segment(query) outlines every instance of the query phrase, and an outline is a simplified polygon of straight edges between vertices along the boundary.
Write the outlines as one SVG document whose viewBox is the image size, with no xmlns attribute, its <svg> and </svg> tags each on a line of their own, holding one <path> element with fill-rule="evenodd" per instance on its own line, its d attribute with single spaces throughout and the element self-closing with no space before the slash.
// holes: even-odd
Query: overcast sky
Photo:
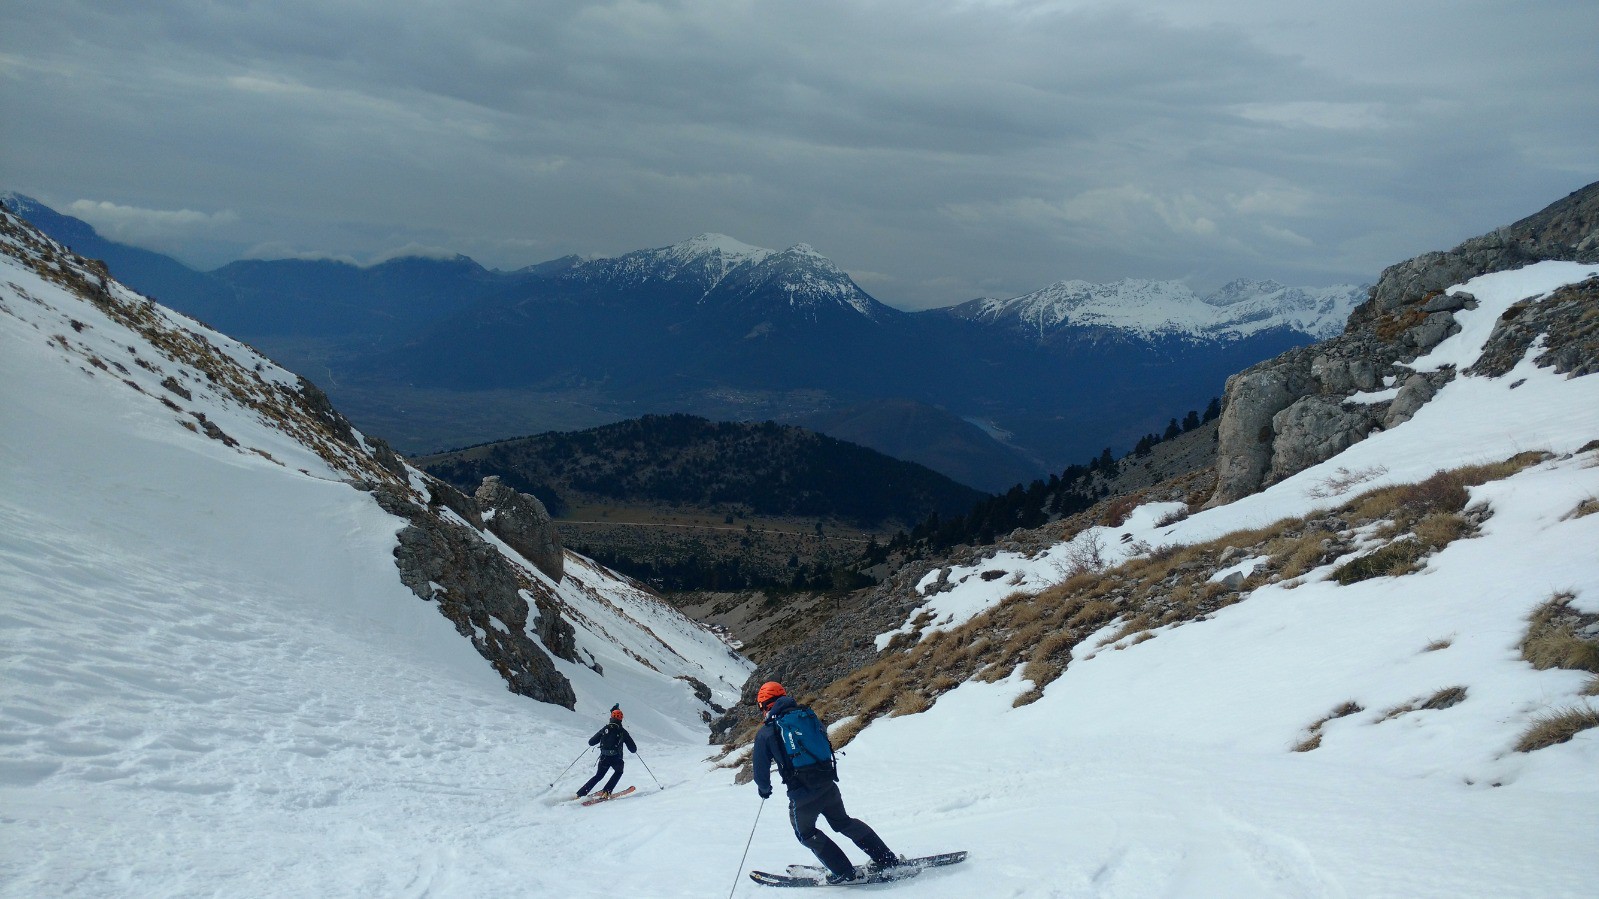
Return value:
<svg viewBox="0 0 1599 899">
<path fill-rule="evenodd" d="M 810 243 L 881 300 L 905 309 L 1025 293 L 1061 279 L 1182 278 L 1204 290 L 1236 277 L 1270 277 L 1306 287 L 1373 279 L 1384 265 L 1505 225 L 1599 178 L 1599 10 L 1595 0 L 1264 0 L 1113 2 L 937 2 L 800 0 L 575 3 L 532 0 L 0 0 L 0 185 L 87 220 L 109 236 L 211 267 L 241 256 L 334 255 L 366 263 L 399 252 L 461 251 L 492 267 L 512 268 L 569 254 L 610 255 L 717 231 L 765 248 Z"/>
</svg>

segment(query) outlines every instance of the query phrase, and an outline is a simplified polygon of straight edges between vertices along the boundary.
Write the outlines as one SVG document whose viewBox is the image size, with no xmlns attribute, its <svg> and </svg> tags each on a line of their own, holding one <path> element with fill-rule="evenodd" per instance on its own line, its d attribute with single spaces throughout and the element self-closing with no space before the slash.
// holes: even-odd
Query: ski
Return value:
<svg viewBox="0 0 1599 899">
<path fill-rule="evenodd" d="M 902 866 L 864 874 L 851 880 L 835 884 L 828 884 L 825 872 L 821 875 L 793 876 L 760 871 L 751 871 L 749 877 L 758 884 L 776 887 L 805 887 L 852 886 L 887 883 L 913 877 L 921 873 L 922 868 L 911 866 Z"/>
<path fill-rule="evenodd" d="M 964 861 L 968 854 L 965 850 L 954 852 L 904 859 L 899 867 L 912 867 L 918 870 L 955 864 Z M 829 873 L 826 868 L 814 865 L 793 864 L 786 867 L 788 875 L 796 877 L 824 877 Z"/>
<path fill-rule="evenodd" d="M 594 796 L 583 799 L 581 805 L 585 807 L 612 800 L 621 798 L 634 793 L 636 788 L 630 785 L 626 789 L 612 793 L 607 796 Z"/>
</svg>

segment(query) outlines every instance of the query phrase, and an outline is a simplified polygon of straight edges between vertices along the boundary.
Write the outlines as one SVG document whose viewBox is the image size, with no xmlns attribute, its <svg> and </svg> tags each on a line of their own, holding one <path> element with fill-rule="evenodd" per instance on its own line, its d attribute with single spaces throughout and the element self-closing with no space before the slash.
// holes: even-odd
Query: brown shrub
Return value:
<svg viewBox="0 0 1599 899">
<path fill-rule="evenodd" d="M 1117 611 L 1115 606 L 1109 602 L 1102 600 L 1095 600 L 1085 604 L 1068 620 L 1072 628 L 1085 629 L 1105 623 L 1116 616 Z"/>
<path fill-rule="evenodd" d="M 1358 557 L 1335 568 L 1330 577 L 1341 584 L 1346 585 L 1381 576 L 1398 576 L 1416 569 L 1415 563 L 1427 550 L 1418 540 L 1398 540 L 1369 554 Z"/>
<path fill-rule="evenodd" d="M 934 701 L 920 691 L 912 689 L 901 693 L 889 713 L 890 718 L 910 714 L 916 714 L 927 710 L 933 705 Z"/>
<path fill-rule="evenodd" d="M 1414 527 L 1414 533 L 1420 541 L 1435 550 L 1440 549 L 1471 532 L 1473 524 L 1457 513 L 1432 513 L 1422 518 Z"/>
<path fill-rule="evenodd" d="M 1307 752 L 1319 747 L 1322 739 L 1322 730 L 1328 722 L 1364 711 L 1364 707 L 1351 699 L 1337 706 L 1329 713 L 1308 727 L 1308 736 L 1292 747 L 1294 752 Z"/>
<path fill-rule="evenodd" d="M 1468 691 L 1466 687 L 1459 685 L 1438 690 L 1420 705 L 1420 709 L 1439 710 L 1450 708 L 1465 700 Z"/>
<path fill-rule="evenodd" d="M 1116 498 L 1105 507 L 1102 519 L 1105 525 L 1109 527 L 1119 527 L 1124 524 L 1132 512 L 1143 500 L 1143 494 L 1134 494 Z"/>
<path fill-rule="evenodd" d="M 1528 631 L 1521 644 L 1522 656 L 1538 670 L 1554 668 L 1599 672 L 1599 642 L 1582 638 L 1576 632 L 1573 622 L 1584 620 L 1568 605 L 1575 597 L 1571 592 L 1560 592 L 1534 611 L 1530 617 Z"/>
<path fill-rule="evenodd" d="M 829 740 L 835 750 L 845 747 L 869 724 L 869 719 L 858 715 L 829 730 Z"/>
<path fill-rule="evenodd" d="M 1516 751 L 1524 753 L 1565 742 L 1583 730 L 1599 727 L 1599 712 L 1589 707 L 1581 706 L 1551 711 L 1538 716 L 1521 736 L 1515 747 Z"/>
</svg>

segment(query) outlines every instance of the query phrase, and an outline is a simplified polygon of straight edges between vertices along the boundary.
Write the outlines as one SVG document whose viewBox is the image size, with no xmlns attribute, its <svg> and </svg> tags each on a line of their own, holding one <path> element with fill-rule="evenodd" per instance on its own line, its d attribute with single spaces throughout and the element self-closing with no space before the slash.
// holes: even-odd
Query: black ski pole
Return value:
<svg viewBox="0 0 1599 899">
<path fill-rule="evenodd" d="M 664 788 L 645 762 L 643 760 L 641 755 L 635 752 L 635 756 L 639 761 L 645 767 L 647 772 L 651 775 L 652 779 L 657 783 L 658 789 L 664 790 Z"/>
<path fill-rule="evenodd" d="M 757 814 L 749 836 L 744 852 L 737 869 L 734 882 L 729 894 L 729 899 L 732 899 L 734 893 L 739 882 L 739 875 L 742 874 L 744 864 L 747 859 L 747 855 L 758 823 L 761 812 L 764 808 L 765 798 L 762 798 L 760 806 L 758 806 Z"/>
<path fill-rule="evenodd" d="M 592 746 L 587 748 L 564 769 L 546 788 L 551 789 L 555 786 L 555 782 L 560 780 L 577 762 L 586 755 L 589 750 L 593 748 Z"/>
</svg>

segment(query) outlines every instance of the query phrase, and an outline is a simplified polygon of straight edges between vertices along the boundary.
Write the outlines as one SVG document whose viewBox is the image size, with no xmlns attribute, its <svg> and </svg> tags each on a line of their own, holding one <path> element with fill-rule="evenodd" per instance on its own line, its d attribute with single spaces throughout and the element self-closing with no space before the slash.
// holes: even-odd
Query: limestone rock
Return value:
<svg viewBox="0 0 1599 899">
<path fill-rule="evenodd" d="M 1599 182 L 1577 191 L 1532 216 L 1485 235 L 1467 240 L 1448 252 L 1428 253 L 1385 269 L 1372 291 L 1372 299 L 1351 318 L 1351 329 L 1381 313 L 1428 298 L 1431 294 L 1485 273 L 1518 268 L 1539 260 L 1558 259 L 1585 262 L 1599 262 Z"/>
<path fill-rule="evenodd" d="M 1273 417 L 1272 426 L 1275 436 L 1272 447 L 1269 472 L 1265 483 L 1273 483 L 1332 457 L 1368 435 L 1375 423 L 1368 407 L 1346 408 L 1336 399 L 1319 396 L 1311 396 L 1300 399 Z"/>
<path fill-rule="evenodd" d="M 475 494 L 476 505 L 482 510 L 485 526 L 531 562 L 544 574 L 559 583 L 564 575 L 564 552 L 551 517 L 542 502 L 535 497 L 520 493 L 502 482 L 496 475 L 484 479 Z"/>
<path fill-rule="evenodd" d="M 437 603 L 439 609 L 505 679 L 513 692 L 574 709 L 576 693 L 545 652 L 527 634 L 530 595 L 538 608 L 537 632 L 546 649 L 564 659 L 575 661 L 575 633 L 554 604 L 528 590 L 508 559 L 469 528 L 433 515 L 393 485 L 381 485 L 372 494 L 385 510 L 410 522 L 400 531 L 395 556 L 402 580 L 420 598 Z"/>
<path fill-rule="evenodd" d="M 1314 383 L 1307 368 L 1294 365 L 1292 352 L 1280 358 L 1282 364 L 1265 364 L 1253 367 L 1229 379 L 1224 390 L 1225 400 L 1218 428 L 1217 489 L 1209 505 L 1218 505 L 1253 492 L 1260 487 L 1272 466 L 1273 445 L 1275 437 L 1274 416 L 1311 391 Z"/>
<path fill-rule="evenodd" d="M 1346 396 L 1354 392 L 1372 390 L 1380 384 L 1376 366 L 1371 359 L 1358 358 L 1350 359 L 1335 357 L 1324 353 L 1316 356 L 1311 365 L 1311 376 L 1316 380 L 1320 394 Z"/>
<path fill-rule="evenodd" d="M 1403 335 L 1402 342 L 1407 346 L 1416 348 L 1418 354 L 1427 352 L 1461 329 L 1450 311 L 1439 311 L 1426 316 L 1419 324 L 1409 330 Z"/>
<path fill-rule="evenodd" d="M 1435 395 L 1436 390 L 1427 376 L 1417 373 L 1406 379 L 1395 398 L 1390 404 L 1382 424 L 1385 429 L 1391 428 L 1410 420 L 1419 409 Z"/>
</svg>

